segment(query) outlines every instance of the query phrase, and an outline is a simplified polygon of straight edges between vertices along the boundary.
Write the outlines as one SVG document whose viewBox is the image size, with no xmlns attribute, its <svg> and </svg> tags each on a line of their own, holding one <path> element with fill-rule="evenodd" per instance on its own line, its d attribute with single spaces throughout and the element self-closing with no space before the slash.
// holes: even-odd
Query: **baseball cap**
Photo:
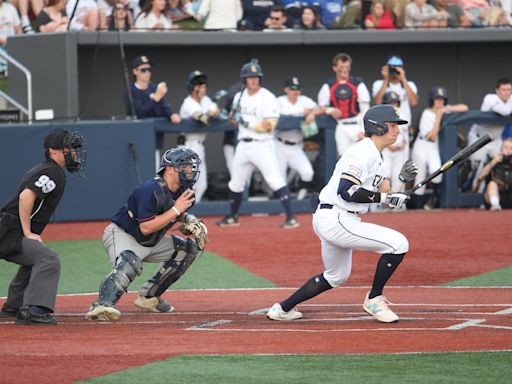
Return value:
<svg viewBox="0 0 512 384">
<path fill-rule="evenodd" d="M 132 68 L 134 69 L 143 64 L 148 64 L 152 66 L 153 64 L 153 63 L 147 56 L 143 55 L 142 56 L 138 56 L 133 60 L 132 64 Z"/>
<path fill-rule="evenodd" d="M 396 55 L 393 55 L 388 58 L 387 65 L 394 66 L 403 66 L 404 64 L 403 60 L 400 56 Z"/>
<path fill-rule="evenodd" d="M 54 130 L 49 133 L 49 134 L 45 136 L 44 141 L 44 148 L 46 149 L 51 148 L 56 149 L 60 149 L 64 148 L 64 140 L 66 136 L 68 133 L 68 131 L 64 129 L 54 129 Z"/>
<path fill-rule="evenodd" d="M 300 81 L 297 77 L 293 77 L 288 79 L 285 81 L 285 87 L 287 87 L 291 89 L 292 90 L 300 90 L 302 87 L 302 85 Z"/>
</svg>

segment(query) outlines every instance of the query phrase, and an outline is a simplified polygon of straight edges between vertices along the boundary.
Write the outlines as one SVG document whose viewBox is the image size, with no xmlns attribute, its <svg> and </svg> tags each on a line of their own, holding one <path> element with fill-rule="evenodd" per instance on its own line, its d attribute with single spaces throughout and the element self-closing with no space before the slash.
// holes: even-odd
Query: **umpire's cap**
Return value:
<svg viewBox="0 0 512 384">
<path fill-rule="evenodd" d="M 153 66 L 153 63 L 147 56 L 144 55 L 135 57 L 132 63 L 132 69 L 134 69 L 138 67 L 143 64 L 148 64 L 152 66 Z"/>
<path fill-rule="evenodd" d="M 443 87 L 439 86 L 435 86 L 430 89 L 428 97 L 429 99 L 429 106 L 431 107 L 433 104 L 433 100 L 437 98 L 441 98 L 444 99 L 444 105 L 446 105 L 448 100 L 448 95 L 447 90 Z"/>
<path fill-rule="evenodd" d="M 250 77 L 260 77 L 260 78 L 264 76 L 261 67 L 258 62 L 258 59 L 253 58 L 250 62 L 243 65 L 241 69 L 240 74 L 241 79 L 244 79 Z"/>
<path fill-rule="evenodd" d="M 385 134 L 388 130 L 386 122 L 392 122 L 396 123 L 400 125 L 407 124 L 408 121 L 401 119 L 399 115 L 398 109 L 390 105 L 377 105 L 370 108 L 365 114 L 363 119 L 364 123 L 365 134 L 368 136 L 374 135 L 381 136 Z"/>
<path fill-rule="evenodd" d="M 44 141 L 44 148 L 46 149 L 50 148 L 57 149 L 62 149 L 66 147 L 72 147 L 74 148 L 83 146 L 86 142 L 84 136 L 77 131 L 71 132 L 65 129 L 59 129 L 55 129 L 45 136 Z"/>
<path fill-rule="evenodd" d="M 390 104 L 394 102 L 399 104 L 397 105 L 400 106 L 401 101 L 399 96 L 396 92 L 392 91 L 389 91 L 385 93 L 382 98 L 382 104 Z"/>
</svg>

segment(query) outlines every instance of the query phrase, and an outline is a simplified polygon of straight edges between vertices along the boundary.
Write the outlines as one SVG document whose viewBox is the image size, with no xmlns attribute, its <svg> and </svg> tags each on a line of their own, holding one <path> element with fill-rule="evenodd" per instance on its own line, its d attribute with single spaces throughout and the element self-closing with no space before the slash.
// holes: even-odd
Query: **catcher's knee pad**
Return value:
<svg viewBox="0 0 512 384">
<path fill-rule="evenodd" d="M 104 305 L 113 306 L 127 289 L 130 283 L 138 276 L 142 273 L 143 266 L 142 261 L 134 252 L 125 249 L 116 260 L 116 264 L 113 270 L 105 279 L 100 286 L 99 297 L 99 304 Z"/>
<path fill-rule="evenodd" d="M 166 290 L 184 274 L 196 258 L 198 251 L 196 242 L 192 239 L 185 239 L 172 235 L 175 250 L 170 259 L 164 262 L 153 277 L 144 284 L 139 291 L 140 294 L 148 297 L 159 296 L 163 294 Z"/>
</svg>

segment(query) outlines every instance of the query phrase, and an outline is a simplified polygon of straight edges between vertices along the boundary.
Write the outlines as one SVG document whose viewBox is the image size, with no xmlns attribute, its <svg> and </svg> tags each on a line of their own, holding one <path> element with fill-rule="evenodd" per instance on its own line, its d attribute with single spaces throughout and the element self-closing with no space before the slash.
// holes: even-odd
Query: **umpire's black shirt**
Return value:
<svg viewBox="0 0 512 384">
<path fill-rule="evenodd" d="M 56 162 L 51 159 L 50 158 L 37 165 L 26 173 L 23 177 L 17 194 L 3 207 L 1 211 L 19 216 L 19 194 L 25 189 L 31 189 L 37 196 L 31 216 L 31 231 L 37 234 L 41 234 L 58 205 L 63 194 L 66 182 L 66 176 L 64 171 Z"/>
</svg>

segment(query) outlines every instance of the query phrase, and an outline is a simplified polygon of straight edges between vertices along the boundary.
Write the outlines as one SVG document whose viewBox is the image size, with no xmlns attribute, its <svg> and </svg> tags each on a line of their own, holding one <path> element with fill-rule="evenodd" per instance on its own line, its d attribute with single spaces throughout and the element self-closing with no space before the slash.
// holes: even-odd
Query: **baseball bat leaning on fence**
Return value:
<svg viewBox="0 0 512 384">
<path fill-rule="evenodd" d="M 422 187 L 437 176 L 445 172 L 469 157 L 472 154 L 487 144 L 492 141 L 492 140 L 489 134 L 486 134 L 480 138 L 472 144 L 457 152 L 454 156 L 444 163 L 441 167 L 426 178 L 414 186 L 408 193 L 410 196 L 414 192 Z"/>
</svg>

